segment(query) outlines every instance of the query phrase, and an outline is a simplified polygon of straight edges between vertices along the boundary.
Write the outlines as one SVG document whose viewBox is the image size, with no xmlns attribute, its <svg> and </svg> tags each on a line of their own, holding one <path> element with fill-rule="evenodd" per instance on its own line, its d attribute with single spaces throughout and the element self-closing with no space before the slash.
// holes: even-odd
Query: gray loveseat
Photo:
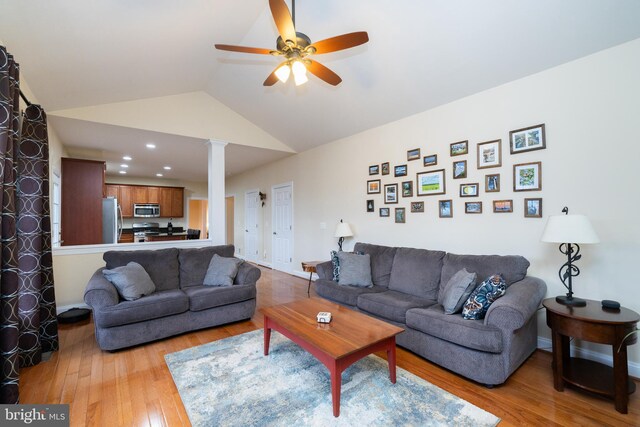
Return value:
<svg viewBox="0 0 640 427">
<path fill-rule="evenodd" d="M 98 269 L 90 279 L 84 294 L 84 300 L 93 310 L 96 340 L 102 350 L 114 350 L 155 340 L 186 332 L 250 318 L 254 314 L 256 306 L 256 283 L 261 273 L 257 267 L 245 262 L 241 264 L 232 286 L 203 286 L 203 281 L 213 254 L 225 257 L 233 257 L 234 245 L 224 245 L 200 248 L 195 248 L 129 251 L 108 251 L 103 256 L 107 269 L 123 266 L 132 261 L 142 265 L 156 286 L 156 292 L 133 301 L 122 300 L 113 284 L 103 277 L 102 268 Z"/>
<path fill-rule="evenodd" d="M 526 359 L 537 347 L 537 325 L 535 313 L 546 293 L 546 285 L 542 280 L 526 275 L 529 262 L 520 256 L 474 255 L 459 255 L 432 250 L 390 247 L 357 243 L 353 249 L 370 255 L 373 287 L 369 288 L 340 285 L 332 280 L 333 274 L 331 261 L 317 265 L 316 289 L 319 296 L 374 316 L 404 328 L 405 332 L 397 335 L 397 344 L 408 349 L 433 362 L 466 377 L 486 385 L 502 384 Z M 477 273 L 478 284 L 492 274 L 502 274 L 507 284 L 506 294 L 491 304 L 484 320 L 464 320 L 460 314 L 445 314 L 442 305 L 437 304 L 438 294 L 453 275 L 462 268 Z"/>
</svg>

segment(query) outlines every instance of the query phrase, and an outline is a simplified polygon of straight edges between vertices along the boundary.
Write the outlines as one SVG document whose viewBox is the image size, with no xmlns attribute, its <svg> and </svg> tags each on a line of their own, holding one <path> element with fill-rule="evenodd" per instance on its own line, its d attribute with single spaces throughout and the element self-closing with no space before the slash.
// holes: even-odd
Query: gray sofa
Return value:
<svg viewBox="0 0 640 427">
<path fill-rule="evenodd" d="M 99 347 L 104 350 L 115 350 L 167 337 L 185 332 L 251 318 L 256 309 L 256 283 L 262 273 L 257 267 L 245 262 L 241 264 L 232 286 L 203 286 L 203 281 L 213 254 L 225 257 L 233 257 L 234 245 L 224 245 L 200 248 L 124 251 L 109 251 L 102 256 L 107 266 L 97 270 L 90 279 L 83 298 L 93 311 L 96 337 Z M 156 286 L 156 292 L 133 301 L 122 300 L 113 284 L 103 277 L 102 270 L 126 265 L 130 260 L 143 266 Z"/>
<path fill-rule="evenodd" d="M 537 347 L 537 325 L 535 313 L 546 293 L 546 285 L 542 280 L 526 275 L 529 262 L 520 256 L 474 255 L 459 255 L 432 250 L 390 247 L 361 243 L 357 243 L 353 250 L 370 254 L 373 288 L 340 285 L 334 282 L 331 261 L 317 265 L 316 291 L 322 297 L 374 316 L 404 328 L 405 332 L 397 335 L 397 344 L 441 366 L 485 385 L 502 384 L 526 359 Z M 477 273 L 477 283 L 494 274 L 502 274 L 507 285 L 506 293 L 491 305 L 484 320 L 464 320 L 460 314 L 445 314 L 442 306 L 437 303 L 438 295 L 453 275 L 462 268 Z"/>
</svg>

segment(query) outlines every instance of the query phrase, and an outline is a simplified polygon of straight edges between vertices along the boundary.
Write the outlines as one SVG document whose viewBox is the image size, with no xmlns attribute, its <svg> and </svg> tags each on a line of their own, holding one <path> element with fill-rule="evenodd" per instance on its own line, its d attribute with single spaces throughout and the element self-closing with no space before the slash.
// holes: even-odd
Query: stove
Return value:
<svg viewBox="0 0 640 427">
<path fill-rule="evenodd" d="M 132 229 L 134 236 L 134 242 L 138 243 L 145 242 L 145 237 L 149 235 L 156 235 L 160 234 L 160 228 L 159 223 L 155 222 L 145 222 L 143 223 L 136 223 L 132 224 Z"/>
</svg>

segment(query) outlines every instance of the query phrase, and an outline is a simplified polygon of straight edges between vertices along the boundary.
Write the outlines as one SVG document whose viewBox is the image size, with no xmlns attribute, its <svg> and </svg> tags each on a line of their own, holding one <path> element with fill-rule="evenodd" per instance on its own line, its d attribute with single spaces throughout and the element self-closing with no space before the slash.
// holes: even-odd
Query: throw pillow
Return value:
<svg viewBox="0 0 640 427">
<path fill-rule="evenodd" d="M 453 275 L 450 280 L 446 284 L 440 300 L 438 301 L 444 308 L 444 314 L 454 314 L 460 311 L 470 295 L 476 287 L 476 273 L 470 273 L 464 268 Z"/>
<path fill-rule="evenodd" d="M 337 257 L 339 258 L 340 270 L 338 284 L 360 287 L 373 287 L 371 276 L 370 256 L 367 254 L 362 255 L 343 252 L 338 252 Z"/>
<path fill-rule="evenodd" d="M 141 298 L 143 296 L 148 295 L 154 292 L 156 288 L 148 273 L 141 265 L 135 262 L 130 262 L 126 265 L 110 269 L 105 269 L 102 273 L 105 278 L 115 286 L 119 294 L 124 300 L 131 301 Z"/>
<path fill-rule="evenodd" d="M 464 319 L 474 320 L 483 319 L 491 304 L 506 293 L 506 284 L 504 278 L 499 274 L 491 276 L 481 283 L 471 294 L 465 304 L 462 313 Z"/>
<path fill-rule="evenodd" d="M 339 282 L 340 265 L 338 256 L 338 252 L 334 250 L 330 253 L 331 257 L 333 276 L 332 280 L 335 282 Z"/>
<path fill-rule="evenodd" d="M 243 260 L 232 257 L 222 257 L 217 254 L 214 254 L 210 262 L 204 279 L 203 284 L 209 286 L 232 286 L 235 278 L 238 272 L 239 267 Z"/>
</svg>

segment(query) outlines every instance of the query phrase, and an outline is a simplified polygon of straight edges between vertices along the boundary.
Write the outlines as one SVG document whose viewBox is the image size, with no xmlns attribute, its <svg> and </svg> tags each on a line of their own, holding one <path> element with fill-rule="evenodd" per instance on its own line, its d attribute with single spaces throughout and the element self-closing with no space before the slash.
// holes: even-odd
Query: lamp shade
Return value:
<svg viewBox="0 0 640 427">
<path fill-rule="evenodd" d="M 348 223 L 343 222 L 339 222 L 336 228 L 335 237 L 348 237 L 353 236 L 353 233 Z"/>
<path fill-rule="evenodd" d="M 598 243 L 599 239 L 587 217 L 583 215 L 554 215 L 549 217 L 540 241 L 552 243 L 566 243 L 589 244 Z"/>
</svg>

